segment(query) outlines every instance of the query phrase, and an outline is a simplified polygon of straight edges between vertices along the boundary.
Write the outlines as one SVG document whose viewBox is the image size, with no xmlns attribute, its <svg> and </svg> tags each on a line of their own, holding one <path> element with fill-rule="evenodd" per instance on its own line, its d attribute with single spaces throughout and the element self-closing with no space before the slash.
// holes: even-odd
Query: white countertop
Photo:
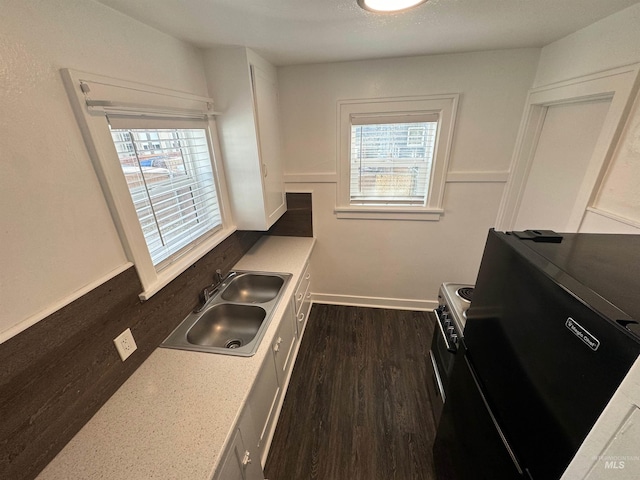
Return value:
<svg viewBox="0 0 640 480">
<path fill-rule="evenodd" d="M 222 453 L 276 332 L 287 306 L 287 301 L 293 294 L 315 242 L 313 238 L 265 236 L 235 265 L 234 269 L 293 273 L 293 277 L 287 286 L 255 355 L 250 358 L 158 348 L 150 356 L 39 475 L 38 479 L 172 479 L 211 479 Z"/>
</svg>

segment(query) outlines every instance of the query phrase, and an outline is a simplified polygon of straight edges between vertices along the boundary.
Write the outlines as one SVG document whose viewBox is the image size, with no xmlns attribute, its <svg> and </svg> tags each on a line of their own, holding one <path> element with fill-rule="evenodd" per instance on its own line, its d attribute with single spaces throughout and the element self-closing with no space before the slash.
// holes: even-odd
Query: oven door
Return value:
<svg viewBox="0 0 640 480">
<path fill-rule="evenodd" d="M 429 378 L 427 382 L 427 388 L 431 403 L 434 421 L 434 424 L 437 426 L 443 410 L 445 398 L 444 387 L 443 388 L 442 378 L 432 349 L 429 353 L 429 362 L 427 366 L 429 374 Z"/>
<path fill-rule="evenodd" d="M 446 397 L 450 374 L 453 367 L 453 363 L 456 353 L 450 351 L 450 347 L 445 340 L 441 318 L 438 311 L 436 309 L 436 324 L 429 354 L 430 359 L 428 367 L 430 375 L 427 384 L 432 405 L 434 420 L 437 427 Z"/>
</svg>

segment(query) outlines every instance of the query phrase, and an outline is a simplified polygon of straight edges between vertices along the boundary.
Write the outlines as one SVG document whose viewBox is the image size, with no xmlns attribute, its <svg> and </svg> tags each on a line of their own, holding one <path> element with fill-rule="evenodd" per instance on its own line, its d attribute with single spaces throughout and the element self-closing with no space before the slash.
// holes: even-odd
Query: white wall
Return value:
<svg viewBox="0 0 640 480">
<path fill-rule="evenodd" d="M 612 162 L 603 181 L 594 205 L 599 210 L 612 213 L 636 226 L 636 233 L 640 233 L 640 94 L 636 99 L 623 133 L 619 142 Z M 640 52 L 637 59 L 640 61 Z"/>
<path fill-rule="evenodd" d="M 64 88 L 59 70 L 66 67 L 203 95 L 207 94 L 201 55 L 198 50 L 99 4 L 84 0 L 0 0 L 0 131 L 0 153 L 0 202 L 3 206 L 0 236 L 0 342 L 70 300 L 74 294 L 105 277 L 127 262 Z"/>
<path fill-rule="evenodd" d="M 534 83 L 534 87 L 540 86 L 589 74 L 604 70 L 634 63 L 640 61 L 640 3 L 610 16 L 546 46 L 541 51 L 539 64 Z"/>
<path fill-rule="evenodd" d="M 640 3 L 593 24 L 547 46 L 542 49 L 535 81 L 536 87 L 585 75 L 633 63 L 640 62 Z M 638 97 L 631 112 L 593 206 L 595 211 L 586 212 L 580 231 L 591 232 L 632 233 L 640 233 L 640 146 L 640 97 Z"/>
<path fill-rule="evenodd" d="M 513 50 L 301 66 L 278 68 L 283 132 L 283 147 L 289 191 L 313 190 L 314 232 L 318 241 L 313 257 L 314 277 L 314 293 L 323 294 L 322 300 L 347 301 L 359 301 L 363 303 L 414 306 L 433 306 L 439 286 L 444 281 L 474 282 L 488 230 L 494 224 L 527 92 L 533 80 L 539 53 L 537 49 Z M 336 219 L 333 211 L 336 199 L 336 104 L 339 99 L 369 98 L 434 94 L 461 93 L 448 179 L 445 194 L 445 214 L 439 222 Z"/>
</svg>

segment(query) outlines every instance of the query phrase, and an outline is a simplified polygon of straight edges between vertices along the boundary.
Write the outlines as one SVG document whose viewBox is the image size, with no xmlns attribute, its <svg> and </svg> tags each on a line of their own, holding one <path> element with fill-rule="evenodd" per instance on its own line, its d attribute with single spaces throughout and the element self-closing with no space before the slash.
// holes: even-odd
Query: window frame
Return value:
<svg viewBox="0 0 640 480">
<path fill-rule="evenodd" d="M 443 208 L 444 190 L 452 144 L 459 94 L 442 94 L 421 96 L 339 100 L 337 106 L 337 157 L 338 177 L 337 200 L 334 212 L 338 218 L 347 219 L 421 220 L 438 220 L 444 212 Z M 434 114 L 438 116 L 438 125 L 429 186 L 425 205 L 404 205 L 400 206 L 386 205 L 361 205 L 351 204 L 350 193 L 350 159 L 352 118 L 358 118 L 360 122 L 365 117 L 370 123 L 385 123 L 385 118 L 395 118 Z"/>
<path fill-rule="evenodd" d="M 157 229 L 159 239 L 169 232 L 163 229 L 164 223 L 155 215 L 170 204 L 166 196 L 160 203 L 164 202 L 165 206 L 156 211 L 159 204 L 153 204 L 152 197 L 156 197 L 169 194 L 175 199 L 175 195 L 185 195 L 185 192 L 179 192 L 187 187 L 190 191 L 194 186 L 200 190 L 204 183 L 213 180 L 213 193 L 215 193 L 216 207 L 214 211 L 208 210 L 205 202 L 203 210 L 195 209 L 196 216 L 201 215 L 205 216 L 212 214 L 221 216 L 216 225 L 204 231 L 194 240 L 182 241 L 183 245 L 179 246 L 171 236 L 167 236 L 169 248 L 163 250 L 163 259 L 154 263 L 156 271 L 160 272 L 176 261 L 176 259 L 188 250 L 223 228 L 217 188 L 218 183 L 212 168 L 210 174 L 202 175 L 194 170 L 197 168 L 190 156 L 192 146 L 188 144 L 188 139 L 184 138 L 185 145 L 180 148 L 180 152 L 188 151 L 187 156 L 182 158 L 185 169 L 185 177 L 172 178 L 168 181 L 155 182 L 147 183 L 144 173 L 140 176 L 144 178 L 142 185 L 132 188 L 127 180 L 130 195 L 135 205 L 134 193 L 145 197 L 147 206 L 152 214 L 153 219 L 152 223 Z M 165 119 L 161 130 L 169 130 L 173 132 L 180 130 L 204 130 L 205 134 L 203 138 L 207 143 L 207 154 L 209 158 L 209 166 L 212 167 L 207 129 L 203 129 L 205 122 L 195 122 L 190 125 L 183 125 L 181 120 L 171 119 Z M 147 121 L 136 118 L 110 118 L 109 122 L 113 130 L 122 130 L 132 132 L 140 129 Z M 175 142 L 175 137 L 171 139 L 152 138 L 160 134 L 151 131 L 161 126 L 155 124 L 157 120 L 153 119 L 154 125 L 145 132 L 147 138 L 143 142 Z M 142 150 L 143 153 L 152 150 L 161 150 L 159 147 L 148 150 Z M 128 174 L 120 164 L 126 180 Z M 141 150 L 134 148 L 136 158 Z M 184 211 L 180 210 L 179 217 L 183 218 Z M 150 248 L 146 235 L 145 242 Z M 140 144 L 141 140 L 132 140 Z M 139 220 L 140 212 L 136 209 Z M 155 249 L 149 248 L 151 253 Z M 115 129 L 112 120 L 116 123 Z M 174 210 L 173 215 L 177 214 Z"/>
<path fill-rule="evenodd" d="M 142 301 L 147 300 L 236 230 L 231 213 L 228 191 L 215 119 L 212 99 L 185 93 L 107 77 L 64 69 L 61 73 L 97 175 L 127 257 L 135 266 L 143 288 L 139 296 Z M 144 236 L 112 138 L 107 117 L 110 109 L 138 116 L 154 118 L 179 118 L 201 119 L 205 129 L 222 221 L 222 228 L 212 234 L 201 237 L 187 250 L 159 269 L 154 266 Z"/>
</svg>

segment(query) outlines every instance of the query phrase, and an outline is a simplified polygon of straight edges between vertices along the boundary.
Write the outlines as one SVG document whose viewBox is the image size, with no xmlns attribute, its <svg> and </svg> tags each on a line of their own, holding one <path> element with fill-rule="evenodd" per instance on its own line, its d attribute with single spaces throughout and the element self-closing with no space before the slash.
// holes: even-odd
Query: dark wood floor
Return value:
<svg viewBox="0 0 640 480">
<path fill-rule="evenodd" d="M 410 480 L 435 479 L 431 452 L 435 431 L 426 385 L 428 353 L 435 323 L 430 313 L 314 304 L 312 309 L 265 468 L 266 478 L 270 480 L 299 480 L 310 479 L 333 480 Z"/>
</svg>

